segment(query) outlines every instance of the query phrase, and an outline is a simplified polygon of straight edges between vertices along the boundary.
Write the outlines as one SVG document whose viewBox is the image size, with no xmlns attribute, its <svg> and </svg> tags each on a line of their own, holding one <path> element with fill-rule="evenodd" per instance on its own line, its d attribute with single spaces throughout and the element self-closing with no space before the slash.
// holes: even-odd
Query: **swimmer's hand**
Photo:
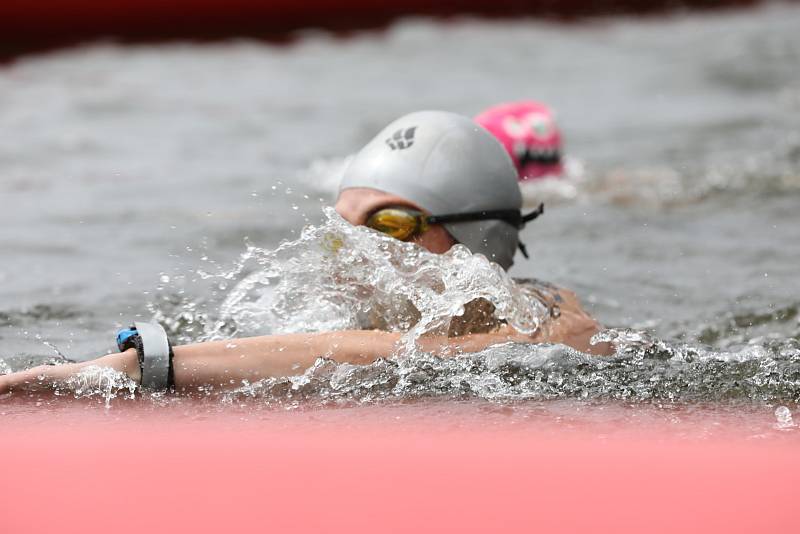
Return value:
<svg viewBox="0 0 800 534">
<path fill-rule="evenodd" d="M 534 337 L 533 342 L 564 344 L 581 352 L 596 355 L 610 355 L 614 353 L 613 346 L 607 343 L 592 344 L 591 339 L 595 334 L 603 330 L 602 326 L 583 309 L 578 298 L 574 292 L 561 288 L 557 288 L 557 294 L 559 301 L 558 305 L 560 313 L 558 317 L 546 322 Z"/>
<path fill-rule="evenodd" d="M 608 355 L 613 353 L 612 347 L 606 343 L 595 345 L 590 344 L 591 337 L 602 329 L 599 324 L 588 316 L 576 316 L 564 314 L 560 318 L 531 334 L 520 333 L 510 326 L 506 325 L 490 333 L 472 334 L 444 340 L 437 346 L 435 340 L 420 339 L 420 343 L 424 350 L 434 353 L 445 354 L 449 353 L 444 346 L 445 342 L 456 353 L 465 352 L 476 352 L 484 349 L 492 345 L 509 342 L 524 343 L 539 343 L 562 344 L 584 353 L 596 355 Z"/>
<path fill-rule="evenodd" d="M 127 351 L 104 356 L 91 361 L 51 366 L 43 365 L 8 375 L 0 376 L 0 395 L 6 394 L 18 391 L 38 391 L 51 389 L 54 385 L 78 373 L 82 368 L 93 365 L 112 368 L 125 373 L 134 381 L 139 382 L 140 378 L 140 371 L 138 363 L 138 357 L 134 348 Z"/>
</svg>

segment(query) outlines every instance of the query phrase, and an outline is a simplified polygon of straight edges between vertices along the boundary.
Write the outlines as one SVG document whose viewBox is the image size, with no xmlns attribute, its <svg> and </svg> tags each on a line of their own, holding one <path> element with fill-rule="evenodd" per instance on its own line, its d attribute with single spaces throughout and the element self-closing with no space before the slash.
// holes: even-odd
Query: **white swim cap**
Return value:
<svg viewBox="0 0 800 534">
<path fill-rule="evenodd" d="M 403 197 L 433 215 L 439 215 L 490 210 L 520 210 L 522 202 L 515 167 L 502 145 L 488 132 L 468 118 L 453 113 L 438 111 L 421 111 L 404 116 L 388 125 L 355 156 L 344 173 L 339 190 L 360 187 L 370 188 Z M 481 253 L 507 270 L 511 266 L 518 243 L 518 228 L 500 219 L 443 224 L 450 234 L 474 253 Z"/>
</svg>

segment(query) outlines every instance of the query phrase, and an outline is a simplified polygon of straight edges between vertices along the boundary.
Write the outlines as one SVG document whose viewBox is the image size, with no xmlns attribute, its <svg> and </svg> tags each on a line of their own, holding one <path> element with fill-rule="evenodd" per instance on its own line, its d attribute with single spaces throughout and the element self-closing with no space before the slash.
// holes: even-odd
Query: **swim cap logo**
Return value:
<svg viewBox="0 0 800 534">
<path fill-rule="evenodd" d="M 413 145 L 415 131 L 417 128 L 416 126 L 405 129 L 400 129 L 394 132 L 393 135 L 385 140 L 386 144 L 393 150 L 401 150 L 409 148 Z"/>
</svg>

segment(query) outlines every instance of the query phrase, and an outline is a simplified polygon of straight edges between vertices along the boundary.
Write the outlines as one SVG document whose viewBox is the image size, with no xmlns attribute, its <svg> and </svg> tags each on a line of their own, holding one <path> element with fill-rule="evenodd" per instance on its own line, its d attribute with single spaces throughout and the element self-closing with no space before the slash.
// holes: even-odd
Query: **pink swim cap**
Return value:
<svg viewBox="0 0 800 534">
<path fill-rule="evenodd" d="M 556 124 L 551 110 L 543 104 L 533 101 L 524 101 L 496 105 L 475 116 L 475 121 L 489 131 L 503 144 L 516 166 L 520 181 L 541 178 L 547 176 L 560 176 L 563 170 L 561 158 L 561 134 Z"/>
</svg>

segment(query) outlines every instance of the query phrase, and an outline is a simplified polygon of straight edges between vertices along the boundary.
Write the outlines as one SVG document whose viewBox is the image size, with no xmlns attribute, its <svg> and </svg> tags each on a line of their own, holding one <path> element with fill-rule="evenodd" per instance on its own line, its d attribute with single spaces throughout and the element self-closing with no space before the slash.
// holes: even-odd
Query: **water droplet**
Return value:
<svg viewBox="0 0 800 534">
<path fill-rule="evenodd" d="M 784 406 L 780 406 L 776 408 L 774 413 L 777 421 L 775 427 L 781 430 L 791 428 L 795 426 L 792 415 L 791 411 L 788 407 Z"/>
</svg>

